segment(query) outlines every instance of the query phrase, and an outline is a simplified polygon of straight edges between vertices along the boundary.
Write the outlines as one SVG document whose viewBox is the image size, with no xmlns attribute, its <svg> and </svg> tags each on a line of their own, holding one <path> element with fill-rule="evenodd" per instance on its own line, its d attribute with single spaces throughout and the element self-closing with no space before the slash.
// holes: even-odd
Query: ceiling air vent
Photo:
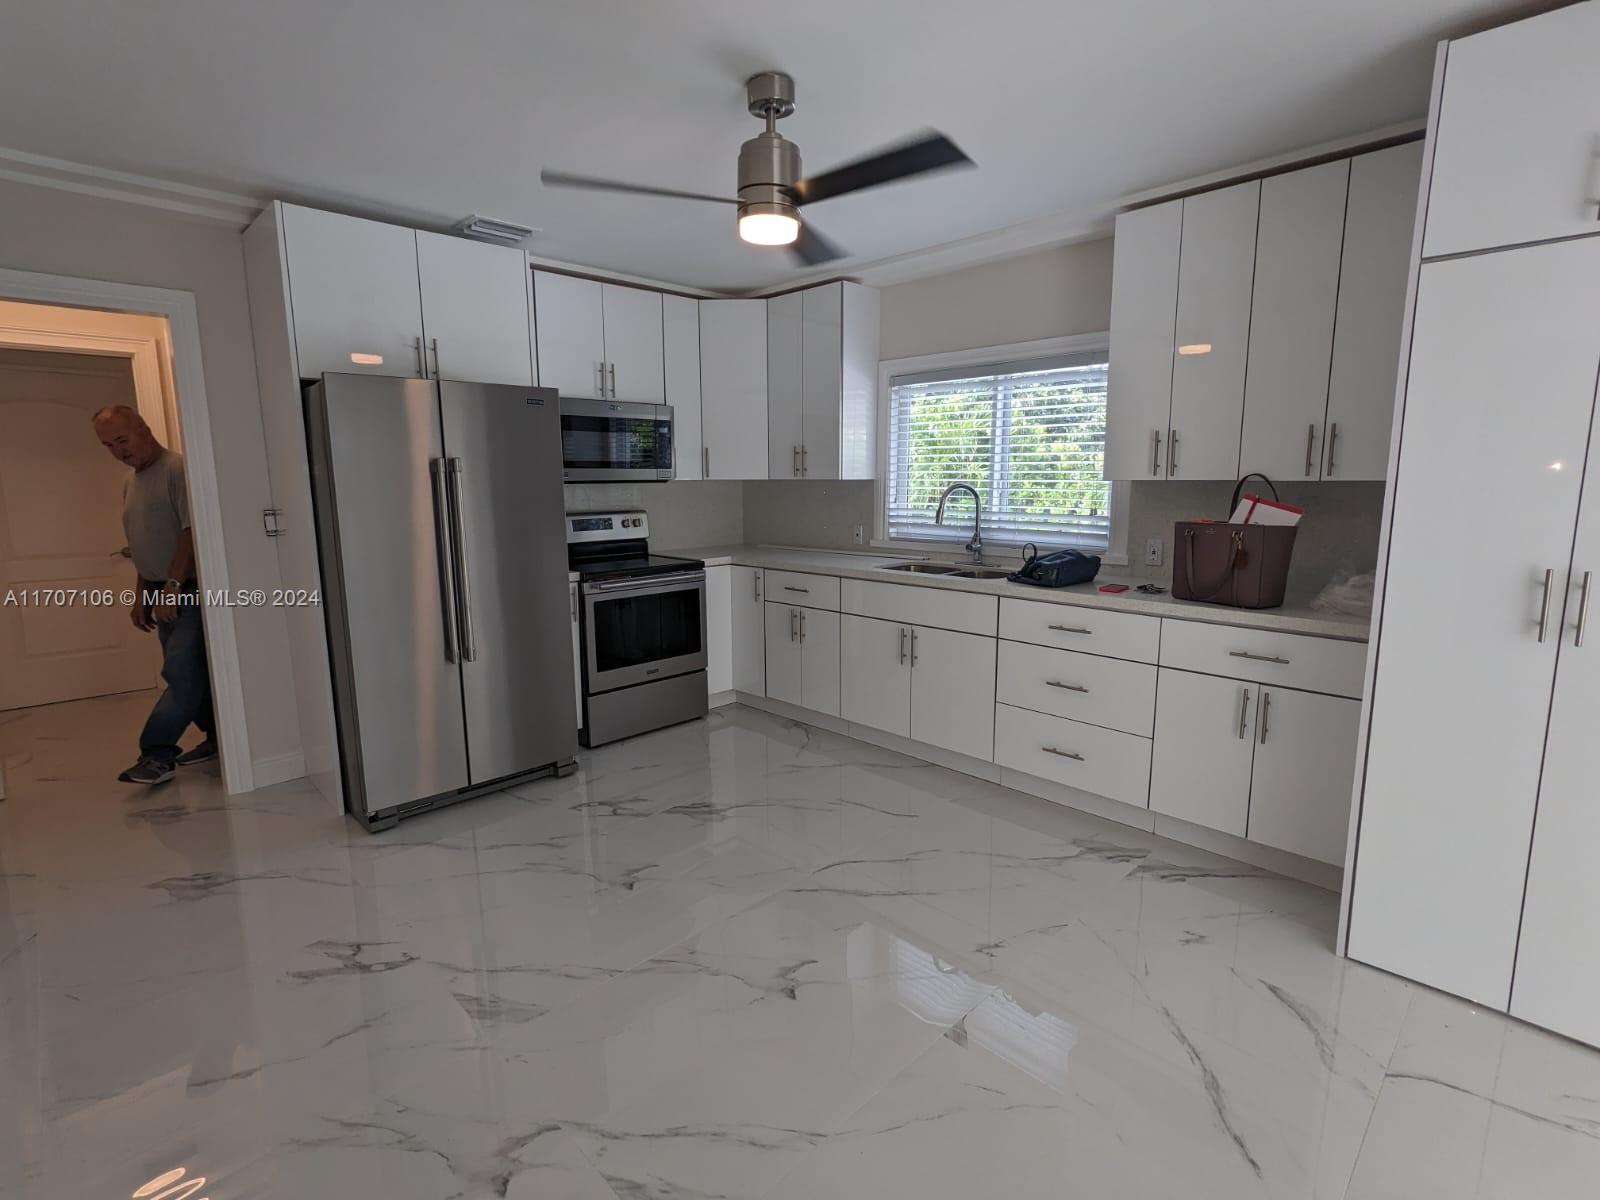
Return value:
<svg viewBox="0 0 1600 1200">
<path fill-rule="evenodd" d="M 506 245 L 517 245 L 532 237 L 539 229 L 511 222 L 474 214 L 454 225 L 454 230 L 465 236 L 489 242 Z"/>
</svg>

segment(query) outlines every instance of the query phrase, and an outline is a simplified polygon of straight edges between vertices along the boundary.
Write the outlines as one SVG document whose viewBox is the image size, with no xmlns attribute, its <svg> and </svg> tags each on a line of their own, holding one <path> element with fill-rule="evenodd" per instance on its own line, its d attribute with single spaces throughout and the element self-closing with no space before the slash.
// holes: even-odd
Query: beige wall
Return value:
<svg viewBox="0 0 1600 1200">
<path fill-rule="evenodd" d="M 229 571 L 233 588 L 275 588 L 279 579 L 275 550 L 261 530 L 261 510 L 271 505 L 239 231 L 216 223 L 179 217 L 136 206 L 0 180 L 0 267 L 188 291 L 196 298 Z M 256 763 L 298 753 L 300 740 L 295 714 L 287 638 L 281 613 L 271 609 L 240 608 L 234 614 L 252 757 Z"/>
</svg>

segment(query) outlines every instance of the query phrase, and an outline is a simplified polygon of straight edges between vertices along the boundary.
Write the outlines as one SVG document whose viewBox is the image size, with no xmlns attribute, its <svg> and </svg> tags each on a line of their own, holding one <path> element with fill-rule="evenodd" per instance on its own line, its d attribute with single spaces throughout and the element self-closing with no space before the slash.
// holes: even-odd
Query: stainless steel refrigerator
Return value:
<svg viewBox="0 0 1600 1200">
<path fill-rule="evenodd" d="M 577 740 L 572 677 L 559 407 L 552 389 L 330 373 L 306 391 L 306 416 L 345 808 L 371 830 L 389 827 L 399 819 L 492 789 L 529 772 L 567 773 L 574 766 Z"/>
</svg>

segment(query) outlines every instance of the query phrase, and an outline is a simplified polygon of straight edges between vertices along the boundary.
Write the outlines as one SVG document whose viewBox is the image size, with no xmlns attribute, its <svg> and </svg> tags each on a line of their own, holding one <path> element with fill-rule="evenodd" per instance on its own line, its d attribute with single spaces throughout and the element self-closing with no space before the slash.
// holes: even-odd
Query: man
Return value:
<svg viewBox="0 0 1600 1200">
<path fill-rule="evenodd" d="M 130 616 L 137 629 L 157 632 L 163 651 L 162 677 L 166 685 L 141 732 L 139 761 L 118 776 L 121 781 L 154 786 L 173 778 L 176 765 L 190 765 L 215 759 L 214 721 L 182 455 L 161 445 L 137 410 L 122 405 L 105 408 L 93 416 L 94 429 L 109 453 L 134 471 L 124 487 L 123 522 L 128 546 L 140 580 Z M 184 754 L 177 743 L 191 723 L 203 733 L 202 743 Z"/>
</svg>

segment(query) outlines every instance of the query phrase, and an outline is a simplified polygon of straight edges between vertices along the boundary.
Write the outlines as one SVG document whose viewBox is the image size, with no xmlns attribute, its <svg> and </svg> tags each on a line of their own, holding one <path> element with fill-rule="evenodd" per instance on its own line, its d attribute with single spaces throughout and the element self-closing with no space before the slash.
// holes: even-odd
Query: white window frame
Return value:
<svg viewBox="0 0 1600 1200">
<path fill-rule="evenodd" d="M 890 538 L 887 515 L 889 419 L 892 379 L 897 376 L 956 368 L 979 367 L 1025 359 L 1109 350 L 1109 332 L 1099 332 L 880 361 L 878 373 L 876 459 L 874 490 L 874 547 L 932 554 L 962 555 L 961 542 L 925 539 Z M 1126 482 L 1114 482 L 1111 487 L 1110 522 L 1107 550 L 1095 550 L 1107 565 L 1128 566 L 1129 487 Z M 986 556 L 997 559 L 1021 559 L 1021 546 L 985 539 Z"/>
</svg>

